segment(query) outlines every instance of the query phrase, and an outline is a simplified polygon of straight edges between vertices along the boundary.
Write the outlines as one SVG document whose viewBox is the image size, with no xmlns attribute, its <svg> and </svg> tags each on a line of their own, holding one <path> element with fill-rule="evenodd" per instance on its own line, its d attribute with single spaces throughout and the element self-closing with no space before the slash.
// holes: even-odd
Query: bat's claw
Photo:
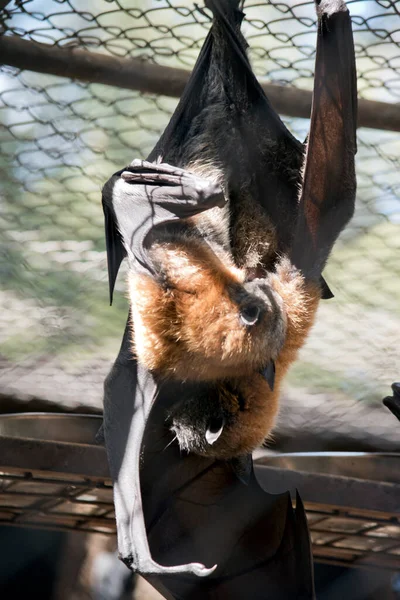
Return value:
<svg viewBox="0 0 400 600">
<path fill-rule="evenodd" d="M 209 576 L 217 568 L 217 564 L 210 568 L 205 567 L 205 565 L 198 563 L 193 563 L 171 566 L 163 566 L 151 559 L 140 560 L 136 565 L 135 561 L 130 557 L 124 558 L 120 556 L 120 559 L 133 571 L 143 575 L 157 575 L 180 574 L 186 573 L 201 577 Z"/>
<path fill-rule="evenodd" d="M 210 568 L 204 567 L 206 566 L 200 563 L 190 563 L 187 565 L 183 565 L 176 568 L 180 569 L 182 567 L 188 567 L 188 571 L 186 572 L 192 573 L 197 576 L 202 577 L 208 576 L 214 572 L 217 567 L 217 564 Z"/>
</svg>

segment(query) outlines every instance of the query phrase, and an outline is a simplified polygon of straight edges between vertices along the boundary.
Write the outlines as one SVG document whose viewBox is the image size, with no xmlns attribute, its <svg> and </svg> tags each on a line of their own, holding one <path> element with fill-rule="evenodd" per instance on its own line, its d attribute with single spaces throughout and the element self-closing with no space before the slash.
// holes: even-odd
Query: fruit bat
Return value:
<svg viewBox="0 0 400 600">
<path fill-rule="evenodd" d="M 104 185 L 103 198 L 111 296 L 121 260 L 128 255 L 131 311 L 118 358 L 105 384 L 105 439 L 114 489 L 119 548 L 122 559 L 132 568 L 150 576 L 173 597 L 245 597 L 251 584 L 251 598 L 264 597 L 268 589 L 275 590 L 273 597 L 313 597 L 306 526 L 300 502 L 294 517 L 286 495 L 271 498 L 257 484 L 248 453 L 263 440 L 273 424 L 281 380 L 308 333 L 320 296 L 330 292 L 320 275 L 337 237 L 353 213 L 355 194 L 354 156 L 356 151 L 356 75 L 350 17 L 343 1 L 327 0 L 317 3 L 318 37 L 311 124 L 304 159 L 304 147 L 290 134 L 273 109 L 251 70 L 240 28 L 243 15 L 236 0 L 208 1 L 214 20 L 189 81 L 171 121 L 146 161 L 136 160 L 115 175 Z M 216 572 L 190 560 L 219 565 Z M 282 567 L 297 574 L 288 582 Z M 192 575 L 211 575 L 194 582 Z"/>
</svg>

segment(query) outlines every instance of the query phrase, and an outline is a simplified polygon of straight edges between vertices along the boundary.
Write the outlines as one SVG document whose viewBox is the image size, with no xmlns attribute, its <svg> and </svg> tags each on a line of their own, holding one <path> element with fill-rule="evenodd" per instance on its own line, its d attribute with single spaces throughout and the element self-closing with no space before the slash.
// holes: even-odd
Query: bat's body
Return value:
<svg viewBox="0 0 400 600">
<path fill-rule="evenodd" d="M 287 257 L 293 237 L 298 209 L 298 193 L 304 148 L 289 133 L 279 119 L 271 119 L 268 101 L 254 83 L 253 95 L 260 95 L 252 105 L 249 101 L 249 84 L 243 77 L 243 65 L 238 65 L 222 23 L 217 20 L 214 29 L 213 45 L 202 91 L 202 105 L 196 116 L 182 133 L 179 146 L 161 141 L 151 155 L 160 163 L 169 163 L 210 182 L 221 189 L 225 202 L 189 217 L 158 223 L 147 237 L 147 260 L 151 267 L 151 273 L 144 273 L 133 264 L 129 279 L 129 288 L 132 311 L 132 343 L 136 357 L 145 367 L 163 378 L 214 382 L 201 399 L 178 406 L 172 418 L 174 430 L 181 448 L 223 458 L 249 453 L 270 433 L 277 412 L 280 383 L 312 325 L 321 293 L 319 281 L 307 281 Z M 223 8 L 234 29 L 242 59 L 250 71 L 239 29 L 242 14 L 226 1 Z M 122 175 L 118 189 L 131 188 L 144 164 L 136 161 Z M 209 423 L 224 423 L 218 440 L 209 445 L 205 437 Z M 272 364 L 275 370 L 274 385 L 259 375 Z M 271 145 L 271 131 L 276 136 L 275 142 Z M 148 170 L 157 166 L 146 163 Z"/>
<path fill-rule="evenodd" d="M 103 190 L 111 292 L 122 257 L 128 255 L 131 315 L 118 359 L 105 385 L 105 438 L 113 477 L 120 553 L 126 562 L 142 573 L 210 573 L 198 563 L 163 568 L 151 558 L 143 520 L 141 499 L 144 494 L 147 531 L 159 530 L 152 538 L 152 549 L 160 561 L 205 558 L 207 533 L 191 534 L 201 503 L 215 505 L 215 541 L 220 538 L 222 525 L 217 524 L 227 507 L 224 498 L 231 497 L 232 511 L 242 493 L 230 479 L 230 463 L 209 458 L 228 459 L 248 453 L 270 432 L 277 409 L 280 382 L 309 332 L 324 285 L 321 274 L 335 240 L 354 211 L 355 187 L 354 167 L 356 112 L 356 80 L 350 20 L 344 3 L 338 0 L 317 1 L 319 28 L 312 116 L 306 152 L 277 116 L 251 70 L 239 28 L 243 15 L 238 9 L 239 0 L 207 0 L 215 18 L 185 92 L 167 128 L 146 161 L 136 161 L 112 177 Z M 161 455 L 158 436 L 163 437 L 163 449 L 172 439 L 171 428 L 189 456 L 180 456 L 174 443 Z M 247 504 L 259 497 L 260 489 L 250 475 Z M 146 429 L 141 492 L 138 474 L 140 451 Z M 221 585 L 222 597 L 240 598 L 232 586 Z M 288 532 L 283 524 L 273 544 L 275 552 Z M 256 531 L 257 524 L 249 514 L 245 531 Z M 243 544 L 251 555 L 254 539 L 245 535 Z M 190 546 L 172 547 L 172 540 L 190 540 Z M 163 521 L 169 536 L 167 545 L 158 527 Z M 251 597 L 266 597 L 264 584 Z M 295 597 L 293 590 L 299 588 L 295 577 L 292 590 L 281 597 Z M 258 565 L 265 559 L 264 550 L 256 550 Z M 299 528 L 298 548 L 305 543 Z M 242 516 L 232 512 L 230 524 Z M 168 482 L 161 476 L 169 467 Z M 283 566 L 290 553 L 279 559 Z"/>
</svg>

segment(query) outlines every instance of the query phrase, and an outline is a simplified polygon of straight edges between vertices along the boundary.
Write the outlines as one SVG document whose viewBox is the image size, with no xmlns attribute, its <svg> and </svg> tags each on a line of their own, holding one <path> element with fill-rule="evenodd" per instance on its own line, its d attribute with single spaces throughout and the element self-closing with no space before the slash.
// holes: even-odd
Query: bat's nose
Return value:
<svg viewBox="0 0 400 600">
<path fill-rule="evenodd" d="M 243 324 L 247 326 L 252 326 L 256 324 L 259 320 L 261 315 L 261 309 L 257 304 L 253 303 L 248 303 L 248 304 L 240 308 L 240 319 Z"/>
</svg>

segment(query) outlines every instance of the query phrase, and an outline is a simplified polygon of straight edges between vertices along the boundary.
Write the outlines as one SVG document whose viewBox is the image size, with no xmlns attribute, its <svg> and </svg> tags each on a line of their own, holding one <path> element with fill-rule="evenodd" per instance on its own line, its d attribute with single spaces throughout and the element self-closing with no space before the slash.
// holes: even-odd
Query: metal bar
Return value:
<svg viewBox="0 0 400 600">
<path fill-rule="evenodd" d="M 108 535 L 115 536 L 116 534 L 116 530 L 114 526 L 112 530 L 106 531 L 104 530 L 100 531 L 96 529 L 90 527 L 80 526 L 79 527 L 75 524 L 71 525 L 67 525 L 51 523 L 46 523 L 42 521 L 38 522 L 18 522 L 0 521 L 1 526 L 8 526 L 21 527 L 33 529 L 41 529 L 53 531 L 69 531 L 89 533 L 100 533 L 103 535 Z M 103 523 L 97 527 L 103 527 L 104 523 Z"/>
<path fill-rule="evenodd" d="M 398 570 L 399 566 L 398 558 L 394 556 L 379 557 L 374 553 L 363 554 L 361 555 L 354 552 L 336 548 L 332 548 L 321 546 L 313 546 L 313 555 L 315 562 L 350 566 L 360 568 L 371 568 L 373 567 L 393 571 Z"/>
<path fill-rule="evenodd" d="M 335 506 L 331 503 L 327 503 L 304 500 L 306 511 L 312 513 L 319 513 L 328 511 L 332 511 L 326 515 L 327 518 L 334 516 L 355 519 L 364 518 L 367 520 L 379 521 L 386 520 L 393 520 L 393 511 L 386 511 L 382 509 L 366 509 L 359 507 L 350 507 L 347 505 Z"/>
<path fill-rule="evenodd" d="M 360 509 L 382 511 L 396 515 L 400 515 L 400 485 L 332 475 L 285 470 L 278 468 L 262 465 L 255 463 L 255 472 L 260 485 L 269 493 L 281 493 L 289 488 L 292 492 L 297 488 L 306 503 L 324 504 L 342 508 L 346 508 L 350 511 L 356 511 Z"/>
<path fill-rule="evenodd" d="M 38 471 L 64 473 L 70 473 L 90 478 L 92 481 L 96 479 L 109 480 L 109 473 L 105 449 L 100 446 L 81 445 L 56 442 L 23 439 L 7 437 L 0 437 L 0 470 L 8 468 L 20 469 L 22 471 Z"/>
<path fill-rule="evenodd" d="M 0 53 L 2 64 L 43 73 L 51 74 L 78 80 L 103 84 L 148 93 L 173 97 L 180 97 L 190 75 L 190 71 L 148 63 L 140 59 L 120 58 L 75 48 L 62 48 L 22 39 L 16 36 L 2 36 L 0 40 Z M 293 87 L 268 84 L 262 84 L 263 88 L 276 110 L 281 114 L 294 117 L 310 118 L 312 92 Z M 400 114 L 399 105 L 359 99 L 358 112 L 358 126 L 394 131 L 400 131 Z"/>
</svg>

